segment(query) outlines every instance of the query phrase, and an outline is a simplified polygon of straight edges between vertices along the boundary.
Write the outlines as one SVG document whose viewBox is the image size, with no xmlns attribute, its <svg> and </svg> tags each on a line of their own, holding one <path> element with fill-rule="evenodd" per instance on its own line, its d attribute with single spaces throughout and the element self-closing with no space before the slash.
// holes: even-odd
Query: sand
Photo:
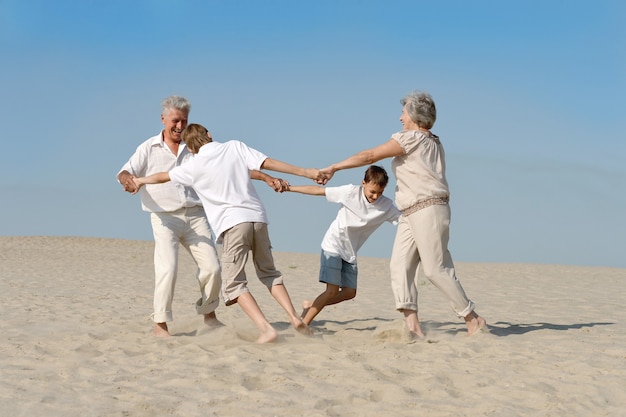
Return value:
<svg viewBox="0 0 626 417">
<path fill-rule="evenodd" d="M 394 311 L 386 258 L 359 258 L 359 291 L 355 300 L 326 308 L 313 323 L 314 335 L 309 338 L 292 330 L 284 313 L 251 273 L 249 286 L 271 323 L 280 331 L 279 341 L 265 345 L 255 344 L 256 328 L 237 306 L 220 306 L 216 313 L 225 326 L 208 332 L 193 306 L 198 294 L 191 257 L 182 252 L 170 339 L 153 338 L 150 320 L 153 283 L 152 242 L 89 238 L 51 237 L 0 237 L 0 312 L 1 316 L 0 361 L 0 416 L 311 416 L 622 416 L 626 414 L 626 269 L 551 265 L 457 263 L 457 273 L 479 313 L 488 320 L 491 331 L 467 338 L 464 323 L 453 314 L 440 292 L 424 279 L 420 285 L 420 315 L 428 340 L 414 343 L 408 339 L 400 314 Z M 296 307 L 323 289 L 317 281 L 318 254 L 274 253 Z"/>
</svg>

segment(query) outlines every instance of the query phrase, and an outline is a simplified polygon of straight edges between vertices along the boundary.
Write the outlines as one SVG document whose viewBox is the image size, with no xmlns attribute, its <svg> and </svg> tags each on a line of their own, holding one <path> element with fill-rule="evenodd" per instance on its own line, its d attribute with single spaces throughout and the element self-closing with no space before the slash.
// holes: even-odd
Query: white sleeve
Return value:
<svg viewBox="0 0 626 417">
<path fill-rule="evenodd" d="M 341 186 L 333 187 L 325 187 L 325 193 L 327 201 L 334 203 L 344 203 L 353 190 L 355 186 L 351 184 Z"/>
<path fill-rule="evenodd" d="M 130 158 L 122 167 L 117 173 L 116 178 L 122 171 L 126 171 L 133 175 L 137 177 L 141 177 L 145 175 L 147 169 L 148 155 L 148 147 L 145 142 L 144 144 L 139 145 L 133 154 Z"/>
</svg>

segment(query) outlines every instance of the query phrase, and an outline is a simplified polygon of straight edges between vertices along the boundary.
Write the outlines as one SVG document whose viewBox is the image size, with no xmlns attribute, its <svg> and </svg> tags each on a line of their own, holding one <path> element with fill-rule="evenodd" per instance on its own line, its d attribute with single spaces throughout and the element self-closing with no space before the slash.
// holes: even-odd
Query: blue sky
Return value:
<svg viewBox="0 0 626 417">
<path fill-rule="evenodd" d="M 184 95 L 193 103 L 189 121 L 205 124 L 218 142 L 237 138 L 275 158 L 303 166 L 321 167 L 383 142 L 399 129 L 400 99 L 414 89 L 431 92 L 439 110 L 434 130 L 446 147 L 452 211 L 450 250 L 456 262 L 516 262 L 626 267 L 626 170 L 625 123 L 626 63 L 626 2 L 616 1 L 346 1 L 66 1 L 2 0 L 0 4 L 1 100 L 4 152 L 0 153 L 0 235 L 57 235 L 152 240 L 148 215 L 141 211 L 138 197 L 124 193 L 114 176 L 139 143 L 160 131 L 160 101 L 171 94 Z M 338 208 L 321 197 L 273 193 L 261 183 L 256 184 L 268 211 L 274 250 L 317 254 L 322 237 Z M 359 252 L 361 256 L 389 257 L 395 228 L 384 224 Z M 361 182 L 364 168 L 338 172 L 329 185 Z M 308 180 L 285 176 L 292 184 L 308 184 Z M 385 192 L 393 197 L 394 180 Z"/>
</svg>

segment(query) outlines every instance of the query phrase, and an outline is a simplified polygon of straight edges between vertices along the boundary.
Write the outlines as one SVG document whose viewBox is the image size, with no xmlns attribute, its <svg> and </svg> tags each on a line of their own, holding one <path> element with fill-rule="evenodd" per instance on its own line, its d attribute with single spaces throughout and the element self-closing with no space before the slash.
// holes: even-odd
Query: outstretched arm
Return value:
<svg viewBox="0 0 626 417">
<path fill-rule="evenodd" d="M 326 193 L 325 188 L 320 186 L 310 185 L 308 186 L 289 186 L 287 190 L 288 191 L 295 192 L 303 194 L 320 196 L 324 196 Z"/>
<path fill-rule="evenodd" d="M 250 175 L 251 179 L 263 181 L 277 192 L 282 192 L 287 191 L 289 187 L 289 183 L 285 180 L 278 178 L 273 177 L 261 171 L 257 170 L 251 170 Z"/>
<path fill-rule="evenodd" d="M 299 167 L 277 160 L 270 158 L 266 158 L 262 164 L 260 168 L 275 171 L 290 174 L 300 176 L 311 179 L 317 181 L 321 180 L 325 177 L 321 174 L 319 169 L 311 168 L 303 168 Z"/>
<path fill-rule="evenodd" d="M 359 167 L 372 164 L 380 160 L 390 157 L 400 156 L 405 152 L 397 141 L 390 139 L 390 140 L 374 148 L 373 148 L 359 152 L 337 163 L 331 165 L 319 171 L 325 178 L 317 183 L 325 184 L 330 180 L 336 171 L 344 169 Z"/>
<path fill-rule="evenodd" d="M 158 184 L 168 182 L 170 181 L 170 177 L 169 172 L 160 172 L 144 177 L 134 177 L 133 180 L 137 188 L 135 194 L 143 185 L 148 184 Z"/>
</svg>

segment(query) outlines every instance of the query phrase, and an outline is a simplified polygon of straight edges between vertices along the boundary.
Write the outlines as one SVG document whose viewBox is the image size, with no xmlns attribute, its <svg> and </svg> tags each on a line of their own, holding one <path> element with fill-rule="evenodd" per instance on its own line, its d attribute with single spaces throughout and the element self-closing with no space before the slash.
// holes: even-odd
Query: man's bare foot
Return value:
<svg viewBox="0 0 626 417">
<path fill-rule="evenodd" d="M 274 328 L 270 326 L 270 327 L 261 332 L 256 342 L 260 344 L 268 343 L 272 342 L 276 340 L 278 336 L 278 334 Z"/>
<path fill-rule="evenodd" d="M 304 318 L 311 307 L 313 303 L 310 301 L 306 300 L 302 302 L 302 306 L 303 310 L 302 310 L 300 318 Z"/>
<path fill-rule="evenodd" d="M 163 323 L 155 323 L 154 330 L 154 336 L 157 337 L 169 337 L 170 335 L 168 329 L 167 323 L 165 322 L 161 322 Z"/>
<path fill-rule="evenodd" d="M 476 313 L 474 311 L 467 316 L 466 315 L 465 319 L 468 330 L 468 336 L 472 336 L 484 329 L 486 329 L 486 321 Z"/>
<path fill-rule="evenodd" d="M 223 326 L 223 323 L 217 319 L 215 312 L 211 312 L 213 313 L 205 314 L 204 317 L 204 322 L 207 327 L 211 328 L 215 328 Z"/>
</svg>

